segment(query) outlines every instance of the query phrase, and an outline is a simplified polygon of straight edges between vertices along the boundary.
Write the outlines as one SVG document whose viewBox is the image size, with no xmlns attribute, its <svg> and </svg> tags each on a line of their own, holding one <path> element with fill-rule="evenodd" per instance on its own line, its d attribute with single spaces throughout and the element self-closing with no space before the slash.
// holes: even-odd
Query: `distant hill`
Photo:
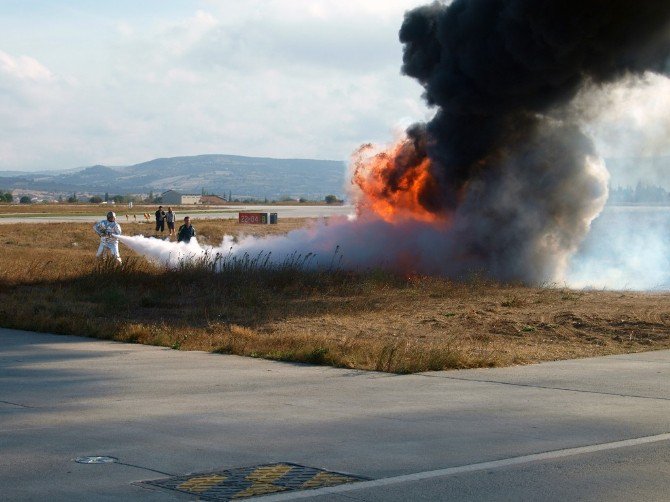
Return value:
<svg viewBox="0 0 670 502">
<path fill-rule="evenodd" d="M 210 193 L 225 195 L 232 193 L 233 197 L 249 197 L 275 199 L 286 197 L 305 197 L 311 199 L 320 199 L 331 193 L 343 198 L 346 164 L 340 161 L 301 159 L 279 159 L 223 155 L 200 155 L 157 159 L 129 166 L 113 167 L 98 165 L 71 171 L 52 174 L 42 172 L 36 173 L 0 172 L 0 189 L 19 189 L 62 192 L 76 192 L 120 194 L 153 192 L 157 194 L 170 189 L 174 189 L 184 193 L 200 193 L 203 189 Z"/>
</svg>

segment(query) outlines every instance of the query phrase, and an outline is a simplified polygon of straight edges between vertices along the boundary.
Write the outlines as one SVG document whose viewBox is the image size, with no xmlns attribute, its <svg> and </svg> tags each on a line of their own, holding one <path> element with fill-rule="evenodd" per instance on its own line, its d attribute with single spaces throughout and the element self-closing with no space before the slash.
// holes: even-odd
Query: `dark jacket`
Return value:
<svg viewBox="0 0 670 502">
<path fill-rule="evenodd" d="M 191 241 L 189 240 L 196 235 L 195 229 L 192 225 L 188 227 L 183 223 L 179 228 L 177 236 L 177 242 L 185 242 L 187 243 Z"/>
<path fill-rule="evenodd" d="M 162 222 L 165 217 L 165 212 L 161 210 L 157 210 L 155 213 L 155 217 L 157 222 Z"/>
</svg>

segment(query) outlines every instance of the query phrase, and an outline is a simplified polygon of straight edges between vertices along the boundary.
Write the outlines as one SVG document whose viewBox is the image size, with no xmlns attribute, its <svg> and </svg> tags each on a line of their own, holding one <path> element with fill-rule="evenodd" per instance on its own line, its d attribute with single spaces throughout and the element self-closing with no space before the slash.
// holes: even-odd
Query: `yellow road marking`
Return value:
<svg viewBox="0 0 670 502">
<path fill-rule="evenodd" d="M 268 483 L 257 483 L 255 482 L 252 486 L 234 495 L 233 498 L 240 498 L 254 496 L 283 491 L 288 489 L 285 487 Z"/>
<path fill-rule="evenodd" d="M 226 476 L 216 475 L 210 475 L 208 476 L 200 476 L 188 479 L 188 480 L 177 486 L 177 489 L 188 491 L 195 493 L 201 493 L 207 490 L 225 480 Z"/>
<path fill-rule="evenodd" d="M 277 464 L 279 465 L 267 466 L 256 469 L 246 477 L 246 479 L 254 482 L 271 483 L 292 470 L 292 466 L 284 464 Z"/>
<path fill-rule="evenodd" d="M 266 494 L 287 490 L 288 488 L 272 484 L 272 482 L 280 478 L 292 470 L 292 466 L 284 464 L 261 467 L 256 469 L 245 478 L 253 483 L 253 485 L 242 491 L 234 495 L 234 498 L 240 498 Z"/>
</svg>

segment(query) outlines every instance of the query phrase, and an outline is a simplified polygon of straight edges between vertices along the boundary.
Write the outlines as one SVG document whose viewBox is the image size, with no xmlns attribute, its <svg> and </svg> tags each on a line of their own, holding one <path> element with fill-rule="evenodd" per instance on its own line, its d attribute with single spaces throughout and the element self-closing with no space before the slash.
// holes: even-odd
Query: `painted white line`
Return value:
<svg viewBox="0 0 670 502">
<path fill-rule="evenodd" d="M 670 433 L 661 434 L 619 441 L 558 450 L 504 459 L 447 468 L 373 480 L 297 492 L 271 495 L 256 498 L 252 500 L 266 502 L 292 500 L 329 494 L 333 494 L 404 483 L 452 475 L 505 467 L 584 454 L 670 440 Z"/>
</svg>

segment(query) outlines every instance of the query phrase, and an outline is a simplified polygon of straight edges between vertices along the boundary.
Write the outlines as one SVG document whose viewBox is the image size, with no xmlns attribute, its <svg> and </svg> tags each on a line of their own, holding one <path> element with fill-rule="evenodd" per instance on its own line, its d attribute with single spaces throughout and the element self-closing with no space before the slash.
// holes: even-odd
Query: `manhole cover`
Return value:
<svg viewBox="0 0 670 502">
<path fill-rule="evenodd" d="M 138 483 L 197 495 L 202 500 L 225 501 L 280 492 L 284 492 L 313 489 L 368 480 L 362 477 L 289 463 L 274 463 L 248 467 L 202 473 L 197 473 L 163 479 L 146 481 Z"/>
<path fill-rule="evenodd" d="M 85 456 L 81 457 L 77 457 L 74 462 L 85 464 L 105 464 L 118 462 L 118 458 L 107 456 Z"/>
</svg>

